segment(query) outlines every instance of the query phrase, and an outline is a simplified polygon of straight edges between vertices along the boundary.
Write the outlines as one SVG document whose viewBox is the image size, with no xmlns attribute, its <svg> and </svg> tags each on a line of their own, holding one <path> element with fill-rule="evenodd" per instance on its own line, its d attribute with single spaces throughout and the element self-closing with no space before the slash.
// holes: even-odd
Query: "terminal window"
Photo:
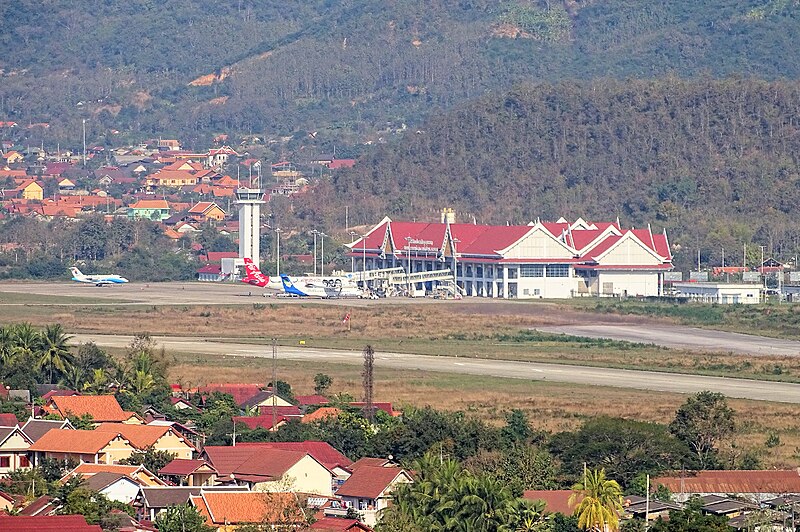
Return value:
<svg viewBox="0 0 800 532">
<path fill-rule="evenodd" d="M 522 265 L 520 268 L 520 277 L 544 277 L 544 265 Z"/>
<path fill-rule="evenodd" d="M 570 270 L 569 265 L 563 264 L 554 264 L 546 266 L 546 273 L 547 277 L 569 277 L 569 272 Z"/>
</svg>

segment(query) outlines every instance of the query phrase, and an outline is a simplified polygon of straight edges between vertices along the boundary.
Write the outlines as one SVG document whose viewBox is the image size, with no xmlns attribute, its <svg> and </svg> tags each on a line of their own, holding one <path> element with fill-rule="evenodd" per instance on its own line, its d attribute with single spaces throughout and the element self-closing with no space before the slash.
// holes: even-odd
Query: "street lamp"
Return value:
<svg viewBox="0 0 800 532">
<path fill-rule="evenodd" d="M 321 245 L 321 250 L 320 265 L 321 275 L 324 276 L 324 237 L 328 236 L 323 232 L 319 232 Z"/>
<path fill-rule="evenodd" d="M 277 241 L 276 248 L 276 275 L 280 278 L 280 235 L 282 231 L 278 226 L 275 230 L 277 236 L 276 243 Z"/>
<path fill-rule="evenodd" d="M 317 236 L 320 232 L 315 229 L 311 231 L 314 239 L 313 244 L 313 260 L 314 276 L 318 275 L 317 274 Z"/>
<path fill-rule="evenodd" d="M 457 244 L 460 243 L 460 240 L 456 238 L 452 238 L 453 248 L 454 269 L 453 274 L 454 280 L 456 287 L 456 291 L 458 291 L 458 280 L 457 276 L 458 274 L 457 269 L 458 265 L 457 250 Z"/>
</svg>

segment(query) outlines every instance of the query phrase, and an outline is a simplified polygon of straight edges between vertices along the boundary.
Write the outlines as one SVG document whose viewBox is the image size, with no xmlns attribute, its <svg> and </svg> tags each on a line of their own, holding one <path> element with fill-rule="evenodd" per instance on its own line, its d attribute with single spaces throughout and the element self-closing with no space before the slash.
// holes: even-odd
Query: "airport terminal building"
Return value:
<svg viewBox="0 0 800 532">
<path fill-rule="evenodd" d="M 454 223 L 447 219 L 451 215 L 444 213 L 442 223 L 397 222 L 386 217 L 360 238 L 349 244 L 354 270 L 359 271 L 401 267 L 408 273 L 449 269 L 456 272 L 456 281 L 465 296 L 501 298 L 566 298 L 586 296 L 656 296 L 663 293 L 663 274 L 673 268 L 670 248 L 666 232 L 655 233 L 650 229 L 623 229 L 618 222 L 590 223 L 580 219 L 571 223 L 563 219 L 553 222 L 536 221 L 525 225 L 509 225 L 501 226 Z"/>
</svg>

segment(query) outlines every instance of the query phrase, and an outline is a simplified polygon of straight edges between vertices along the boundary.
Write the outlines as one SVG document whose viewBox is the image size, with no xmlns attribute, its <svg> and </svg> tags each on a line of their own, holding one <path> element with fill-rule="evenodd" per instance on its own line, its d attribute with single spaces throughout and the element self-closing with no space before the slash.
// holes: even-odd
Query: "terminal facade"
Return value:
<svg viewBox="0 0 800 532">
<path fill-rule="evenodd" d="M 654 233 L 650 228 L 636 229 L 623 229 L 618 222 L 588 223 L 581 218 L 571 223 L 563 219 L 553 222 L 534 221 L 526 225 L 505 225 L 501 226 L 453 223 L 451 212 L 444 212 L 441 223 L 397 222 L 386 217 L 360 238 L 349 244 L 354 271 L 401 267 L 409 273 L 447 269 L 456 272 L 456 282 L 465 296 L 517 299 L 532 298 L 566 298 L 586 296 L 657 296 L 663 293 L 664 272 L 672 270 L 672 257 L 666 232 Z"/>
</svg>

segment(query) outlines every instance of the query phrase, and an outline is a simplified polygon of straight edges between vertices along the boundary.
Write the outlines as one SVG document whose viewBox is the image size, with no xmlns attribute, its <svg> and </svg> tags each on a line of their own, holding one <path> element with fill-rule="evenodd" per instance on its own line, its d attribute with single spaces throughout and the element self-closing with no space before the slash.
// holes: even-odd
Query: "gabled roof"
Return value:
<svg viewBox="0 0 800 532">
<path fill-rule="evenodd" d="M 100 491 L 120 481 L 132 484 L 140 485 L 140 483 L 129 477 L 123 474 L 107 472 L 100 472 L 89 477 L 85 480 L 83 485 L 94 491 Z"/>
<path fill-rule="evenodd" d="M 249 429 L 254 430 L 258 428 L 262 428 L 268 430 L 279 427 L 291 418 L 281 415 L 276 415 L 274 419 L 274 426 L 273 423 L 273 419 L 272 415 L 261 415 L 259 416 L 233 416 L 231 420 L 235 423 L 240 423 L 246 425 Z"/>
<path fill-rule="evenodd" d="M 167 484 L 142 465 L 99 464 L 87 463 L 81 463 L 59 480 L 64 483 L 70 478 L 75 476 L 90 477 L 96 474 L 103 473 L 108 473 L 127 476 L 135 480 L 144 486 L 163 485 Z"/>
<path fill-rule="evenodd" d="M 95 396 L 87 395 L 85 396 L 53 396 L 50 403 L 51 407 L 55 407 L 56 412 L 63 417 L 70 415 L 80 417 L 89 414 L 95 422 L 116 421 L 126 421 L 135 415 L 131 412 L 124 412 L 116 399 L 113 395 L 97 395 Z"/>
<path fill-rule="evenodd" d="M 313 395 L 295 395 L 296 402 L 301 406 L 322 405 L 330 403 L 326 396 L 315 394 Z"/>
<path fill-rule="evenodd" d="M 353 462 L 348 458 L 328 443 L 320 441 L 304 441 L 302 442 L 278 442 L 256 443 L 241 443 L 236 446 L 271 448 L 284 450 L 304 452 L 310 455 L 323 465 L 330 470 L 336 466 L 349 467 Z"/>
<path fill-rule="evenodd" d="M 379 467 L 364 465 L 354 470 L 352 474 L 342 485 L 337 492 L 338 496 L 367 498 L 374 499 L 385 493 L 387 489 L 401 477 L 405 477 L 410 481 L 410 477 L 403 469 L 395 467 Z"/>
<path fill-rule="evenodd" d="M 86 454 L 90 455 L 95 454 L 104 448 L 113 440 L 119 436 L 119 433 L 88 430 L 78 430 L 52 429 L 45 434 L 29 447 L 30 451 L 52 452 L 57 453 Z"/>
<path fill-rule="evenodd" d="M 27 436 L 21 430 L 17 425 L 12 427 L 0 427 L 0 446 L 2 446 L 6 441 L 8 439 L 15 434 L 17 434 L 20 436 L 29 444 L 33 443 L 31 439 Z"/>
<path fill-rule="evenodd" d="M 96 427 L 95 431 L 118 433 L 122 435 L 134 447 L 141 450 L 153 445 L 161 438 L 172 431 L 171 426 L 136 425 L 117 423 L 102 423 Z M 192 445 L 187 442 L 188 447 Z"/>
<path fill-rule="evenodd" d="M 176 458 L 159 470 L 159 474 L 164 475 L 187 476 L 192 474 L 201 469 L 210 469 L 210 472 L 216 472 L 212 465 L 201 459 L 178 459 Z"/>
<path fill-rule="evenodd" d="M 305 517 L 295 494 L 290 493 L 202 491 L 200 495 L 204 506 L 208 513 L 209 521 L 213 524 L 274 523 L 295 523 L 299 524 L 305 522 Z"/>
<path fill-rule="evenodd" d="M 385 458 L 369 457 L 363 457 L 351 464 L 350 469 L 352 471 L 364 466 L 379 467 L 396 467 L 396 464 L 390 460 Z"/>
<path fill-rule="evenodd" d="M 19 511 L 18 515 L 25 516 L 47 515 L 57 510 L 60 504 L 51 497 L 46 495 L 42 495 L 36 499 Z"/>
<path fill-rule="evenodd" d="M 289 469 L 306 456 L 307 452 L 285 450 L 273 448 L 263 445 L 239 445 L 235 446 L 205 446 L 204 452 L 212 466 L 217 470 L 220 476 L 227 476 L 232 474 L 236 477 L 257 482 L 276 480 L 280 479 Z"/>
<path fill-rule="evenodd" d="M 74 428 L 68 419 L 60 420 L 50 420 L 36 419 L 30 418 L 22 427 L 22 431 L 34 442 L 38 441 L 42 436 L 52 429 L 67 429 L 74 430 Z"/>
<path fill-rule="evenodd" d="M 312 422 L 330 418 L 337 418 L 341 412 L 340 408 L 332 407 L 321 407 L 313 412 L 305 415 L 300 422 L 305 423 L 310 423 Z"/>
<path fill-rule="evenodd" d="M 237 405 L 241 405 L 247 400 L 261 392 L 261 385 L 257 384 L 216 384 L 212 383 L 198 388 L 198 392 L 210 394 L 216 392 L 232 395 Z M 213 256 L 215 254 L 209 253 Z"/>
</svg>

